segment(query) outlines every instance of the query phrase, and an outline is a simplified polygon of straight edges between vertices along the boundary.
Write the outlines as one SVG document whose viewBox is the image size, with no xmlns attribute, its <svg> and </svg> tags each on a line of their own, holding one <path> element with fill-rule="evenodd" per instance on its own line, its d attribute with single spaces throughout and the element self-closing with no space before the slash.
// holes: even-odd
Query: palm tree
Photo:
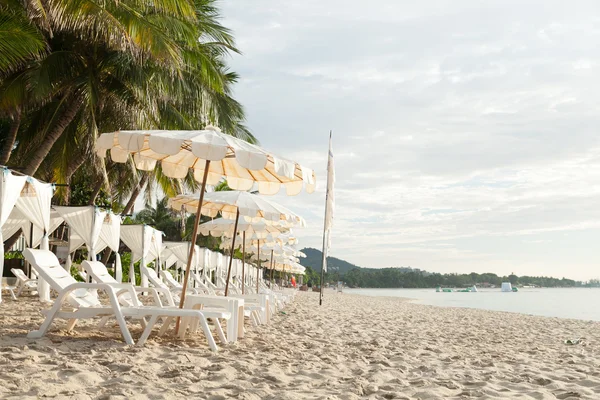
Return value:
<svg viewBox="0 0 600 400">
<path fill-rule="evenodd" d="M 116 0 L 99 2 L 91 0 L 47 0 L 47 16 L 37 28 L 43 34 L 49 49 L 47 56 L 27 63 L 19 72 L 27 87 L 32 88 L 30 95 L 41 105 L 29 116 L 35 121 L 19 132 L 13 165 L 23 164 L 23 173 L 34 174 L 43 162 L 66 182 L 73 173 L 63 160 L 73 155 L 73 145 L 94 140 L 97 132 L 118 129 L 122 127 L 196 129 L 210 123 L 218 123 L 228 132 L 254 140 L 242 123 L 244 110 L 230 95 L 232 85 L 238 77 L 227 70 L 222 58 L 230 51 L 236 51 L 231 33 L 218 22 L 218 11 L 213 0 L 178 0 L 157 2 L 133 0 Z M 67 146 L 58 142 L 73 124 Z M 20 2 L 11 2 L 10 8 L 23 8 Z M 29 17 L 28 24 L 35 24 L 39 19 Z M 13 149 L 14 140 L 3 148 Z"/>
<path fill-rule="evenodd" d="M 163 197 L 162 199 L 158 200 L 155 207 L 149 206 L 139 212 L 135 217 L 135 221 L 147 224 L 163 232 L 167 240 L 176 241 L 181 240 L 180 225 L 181 225 L 179 217 L 176 211 L 172 210 L 168 205 L 168 197 Z"/>
<path fill-rule="evenodd" d="M 16 70 L 20 66 L 33 59 L 41 57 L 45 53 L 46 45 L 43 35 L 38 29 L 33 21 L 29 20 L 26 11 L 17 0 L 10 1 L 4 0 L 0 4 L 0 71 L 5 72 L 10 72 Z"/>
</svg>

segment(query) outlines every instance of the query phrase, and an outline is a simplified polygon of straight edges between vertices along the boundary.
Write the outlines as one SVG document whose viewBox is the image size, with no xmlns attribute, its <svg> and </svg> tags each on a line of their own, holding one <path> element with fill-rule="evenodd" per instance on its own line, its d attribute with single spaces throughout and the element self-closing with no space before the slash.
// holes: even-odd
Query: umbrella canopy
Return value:
<svg viewBox="0 0 600 400">
<path fill-rule="evenodd" d="M 98 139 L 96 148 L 99 155 L 104 158 L 108 149 L 114 162 L 126 163 L 132 153 L 136 167 L 141 170 L 153 170 L 159 160 L 166 176 L 173 178 L 184 178 L 191 169 L 199 182 L 203 182 L 203 176 L 206 172 L 206 183 L 214 186 L 225 176 L 229 187 L 236 190 L 250 190 L 256 181 L 260 194 L 275 194 L 280 190 L 281 186 L 285 187 L 287 195 L 298 195 L 304 185 L 308 193 L 314 192 L 316 183 L 314 171 L 295 162 L 284 159 L 266 151 L 261 148 L 221 132 L 217 128 L 208 126 L 205 130 L 176 131 L 156 130 L 142 130 L 120 131 L 102 134 Z M 207 172 L 204 161 L 211 161 Z"/>
<path fill-rule="evenodd" d="M 273 251 L 273 254 L 278 256 L 295 257 L 305 257 L 307 256 L 303 253 L 290 246 L 283 245 L 277 244 L 266 244 L 263 246 L 261 246 L 261 251 L 266 251 L 268 252 Z M 256 246 L 251 246 L 246 249 L 251 252 L 255 252 L 258 250 Z"/>
<path fill-rule="evenodd" d="M 215 218 L 219 212 L 225 219 L 236 219 L 238 211 L 240 216 L 247 222 L 255 222 L 262 221 L 268 223 L 280 223 L 286 225 L 292 226 L 296 225 L 305 226 L 305 220 L 290 210 L 264 197 L 247 192 L 241 191 L 219 191 L 205 194 L 201 210 L 201 214 Z M 182 206 L 186 211 L 194 213 L 198 208 L 199 201 L 197 196 L 187 195 L 180 195 L 176 197 L 169 199 L 169 206 L 176 210 L 181 210 Z"/>
<path fill-rule="evenodd" d="M 276 236 L 269 234 L 265 237 L 259 237 L 256 235 L 250 235 L 246 234 L 246 240 L 244 244 L 247 246 L 255 246 L 260 238 L 260 245 L 273 245 L 277 244 L 282 245 L 294 245 L 298 244 L 298 239 L 289 231 L 287 232 L 283 232 Z M 232 238 L 225 236 L 221 240 L 221 248 L 232 247 Z M 235 248 L 238 249 L 242 247 L 242 239 L 240 234 L 237 234 L 235 240 Z"/>
<path fill-rule="evenodd" d="M 305 185 L 307 193 L 313 193 L 316 185 L 315 172 L 294 162 L 276 156 L 256 146 L 222 133 L 216 128 L 208 126 L 206 130 L 192 131 L 120 131 L 102 134 L 97 142 L 97 150 L 100 157 L 105 157 L 106 151 L 110 149 L 112 161 L 124 163 L 128 161 L 131 154 L 138 169 L 151 170 L 155 168 L 157 162 L 160 161 L 163 174 L 173 178 L 184 178 L 192 169 L 195 179 L 201 182 L 200 197 L 191 241 L 195 243 L 201 212 L 200 207 L 203 203 L 206 184 L 216 184 L 225 176 L 230 187 L 239 190 L 250 190 L 257 182 L 259 194 L 276 194 L 283 185 L 287 195 L 298 195 Z M 195 246 L 190 246 L 190 254 L 188 258 L 179 308 L 183 308 Z M 178 317 L 176 332 L 180 321 Z"/>
<path fill-rule="evenodd" d="M 239 221 L 237 230 L 241 232 L 245 232 L 247 236 L 251 235 L 261 240 L 265 239 L 268 237 L 277 237 L 281 232 L 281 230 L 286 228 L 266 224 L 263 222 L 251 222 Z M 215 237 L 219 237 L 223 236 L 231 238 L 234 234 L 233 230 L 237 221 L 223 218 L 218 218 L 199 225 L 198 232 L 203 235 L 210 235 Z"/>
<path fill-rule="evenodd" d="M 245 262 L 245 240 L 246 235 L 257 237 L 257 245 L 260 246 L 260 240 L 269 237 L 275 237 L 279 235 L 282 230 L 288 230 L 284 226 L 270 225 L 263 222 L 253 222 L 239 221 L 239 217 L 234 220 L 219 218 L 199 225 L 198 229 L 201 234 L 219 237 L 221 236 L 232 237 L 232 246 L 231 244 L 232 253 L 235 246 L 235 238 L 238 231 L 242 231 L 242 236 L 243 262 Z M 231 275 L 232 259 L 230 259 L 226 282 L 225 295 L 228 295 L 229 279 Z"/>
</svg>

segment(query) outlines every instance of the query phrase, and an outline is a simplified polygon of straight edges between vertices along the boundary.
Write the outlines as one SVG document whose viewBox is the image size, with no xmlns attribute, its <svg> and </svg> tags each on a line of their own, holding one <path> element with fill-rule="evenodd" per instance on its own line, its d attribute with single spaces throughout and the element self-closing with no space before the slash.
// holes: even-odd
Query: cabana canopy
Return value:
<svg viewBox="0 0 600 400">
<path fill-rule="evenodd" d="M 88 249 L 89 260 L 93 260 L 98 251 L 97 251 L 102 225 L 107 213 L 94 206 L 71 207 L 65 206 L 54 206 L 55 209 L 65 221 L 73 232 L 83 241 Z M 70 251 L 78 248 L 77 242 L 70 246 Z M 80 241 L 75 237 L 71 236 L 70 240 Z"/>
<path fill-rule="evenodd" d="M 143 266 L 160 257 L 162 250 L 162 240 L 163 232 L 155 229 L 147 225 L 121 225 L 121 239 L 132 252 L 129 274 L 129 278 L 130 282 L 135 283 L 135 272 L 132 265 L 140 259 Z M 142 275 L 142 286 L 147 287 L 148 284 L 146 275 Z"/>
<path fill-rule="evenodd" d="M 4 266 L 4 249 L 3 226 L 8 219 L 20 195 L 22 189 L 27 179 L 27 176 L 18 176 L 14 175 L 6 168 L 2 168 L 0 182 L 0 250 L 3 254 L 0 258 L 0 274 L 3 270 Z M 2 300 L 0 291 L 0 303 Z"/>
<path fill-rule="evenodd" d="M 0 238 L 2 254 L 0 265 L 0 272 L 3 272 L 4 256 L 3 240 L 4 241 L 4 232 L 13 234 L 22 229 L 34 236 L 33 243 L 28 243 L 31 248 L 40 245 L 41 249 L 49 250 L 49 244 L 48 237 L 51 232 L 51 201 L 54 191 L 54 185 L 42 182 L 31 177 L 14 175 L 8 168 L 2 167 L 2 175 L 0 187 Z M 41 301 L 50 302 L 49 287 L 45 281 L 38 279 L 38 293 Z M 7 229 L 3 229 L 4 225 L 11 216 L 18 220 L 8 224 Z M 31 238 L 25 235 L 28 242 Z"/>
<path fill-rule="evenodd" d="M 108 247 L 115 252 L 115 278 L 118 282 L 122 282 L 122 269 L 121 258 L 119 252 L 121 225 L 121 216 L 113 213 L 109 211 L 104 218 L 100 231 L 97 253 Z"/>
</svg>

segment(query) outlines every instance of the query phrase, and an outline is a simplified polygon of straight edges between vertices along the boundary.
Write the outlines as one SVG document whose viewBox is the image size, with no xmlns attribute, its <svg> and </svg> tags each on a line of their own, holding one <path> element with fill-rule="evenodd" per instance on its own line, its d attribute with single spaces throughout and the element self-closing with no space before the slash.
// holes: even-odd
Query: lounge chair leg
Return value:
<svg viewBox="0 0 600 400">
<path fill-rule="evenodd" d="M 159 336 L 163 336 L 168 330 L 173 320 L 173 317 L 167 317 L 163 322 L 163 324 L 160 329 L 158 334 Z"/>
<path fill-rule="evenodd" d="M 203 316 L 199 321 L 203 331 L 207 339 L 209 346 L 210 347 L 212 351 L 217 352 L 218 348 L 210 330 L 207 322 L 205 318 Z"/>
<path fill-rule="evenodd" d="M 217 332 L 220 339 L 222 343 L 227 343 L 229 342 L 223 331 L 222 327 L 218 318 L 214 318 L 214 321 Z M 227 322 L 230 323 L 231 321 Z"/>
<path fill-rule="evenodd" d="M 48 329 L 52 323 L 58 311 L 59 312 L 62 305 L 62 298 L 58 298 L 47 314 L 46 318 L 38 330 L 32 331 L 28 333 L 27 337 L 35 339 L 43 337 Z"/>
<path fill-rule="evenodd" d="M 129 346 L 135 344 L 131 335 L 129 331 L 124 317 L 121 311 L 121 308 L 115 293 L 111 291 L 107 291 L 107 294 L 109 297 L 110 302 L 114 312 L 114 315 L 120 328 L 122 334 L 125 341 Z"/>
<path fill-rule="evenodd" d="M 69 319 L 67 323 L 66 330 L 68 332 L 72 331 L 74 328 L 77 322 L 77 319 Z"/>
<path fill-rule="evenodd" d="M 188 317 L 181 317 L 181 321 L 179 329 L 179 338 L 180 340 L 184 340 L 187 329 L 190 324 L 190 318 Z"/>
<path fill-rule="evenodd" d="M 16 296 L 19 297 L 21 294 L 25 286 L 24 285 L 20 285 L 17 292 Z"/>
<path fill-rule="evenodd" d="M 142 346 L 145 342 L 149 336 L 158 318 L 158 315 L 153 315 L 149 320 L 141 336 L 138 340 L 137 345 Z"/>
<path fill-rule="evenodd" d="M 9 287 L 8 289 L 11 295 L 11 297 L 13 300 L 17 300 L 17 297 L 16 297 L 13 289 Z"/>
<path fill-rule="evenodd" d="M 106 317 L 102 317 L 98 325 L 98 328 L 101 329 L 105 326 L 108 321 L 110 317 L 108 316 L 104 316 Z"/>
</svg>

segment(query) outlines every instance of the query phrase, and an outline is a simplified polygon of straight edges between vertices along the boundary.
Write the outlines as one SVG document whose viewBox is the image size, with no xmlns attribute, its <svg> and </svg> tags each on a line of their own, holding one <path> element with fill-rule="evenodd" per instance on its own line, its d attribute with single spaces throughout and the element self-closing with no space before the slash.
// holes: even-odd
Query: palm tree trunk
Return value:
<svg viewBox="0 0 600 400">
<path fill-rule="evenodd" d="M 71 179 L 74 174 L 84 163 L 87 159 L 84 157 L 73 157 L 71 160 L 72 162 L 68 164 L 67 169 L 65 175 L 65 182 L 68 186 L 67 185 L 65 189 L 64 196 L 65 204 L 70 204 L 70 198 L 71 192 L 70 183 Z"/>
<path fill-rule="evenodd" d="M 23 173 L 30 176 L 34 174 L 50 151 L 52 147 L 62 134 L 66 128 L 73 120 L 77 114 L 81 106 L 80 96 L 72 96 L 67 102 L 67 103 L 56 123 L 46 134 L 44 138 L 33 154 L 27 158 L 27 164 L 23 170 Z"/>
<path fill-rule="evenodd" d="M 102 264 L 106 265 L 108 261 L 112 251 L 108 246 L 104 251 L 103 253 L 102 260 L 101 259 Z"/>
<path fill-rule="evenodd" d="M 18 107 L 13 117 L 9 132 L 2 149 L 0 153 L 0 165 L 6 165 L 10 157 L 16 138 L 21 122 L 21 111 L 20 107 Z"/>
<path fill-rule="evenodd" d="M 101 190 L 104 183 L 104 181 L 102 177 L 101 177 L 94 188 L 94 190 L 92 193 L 88 202 L 88 205 L 94 205 L 96 199 Z"/>
<path fill-rule="evenodd" d="M 123 214 L 130 214 L 133 209 L 133 207 L 137 198 L 146 184 L 148 180 L 149 175 L 148 173 L 144 173 L 137 186 L 136 187 L 132 192 L 131 196 L 122 213 Z"/>
</svg>

